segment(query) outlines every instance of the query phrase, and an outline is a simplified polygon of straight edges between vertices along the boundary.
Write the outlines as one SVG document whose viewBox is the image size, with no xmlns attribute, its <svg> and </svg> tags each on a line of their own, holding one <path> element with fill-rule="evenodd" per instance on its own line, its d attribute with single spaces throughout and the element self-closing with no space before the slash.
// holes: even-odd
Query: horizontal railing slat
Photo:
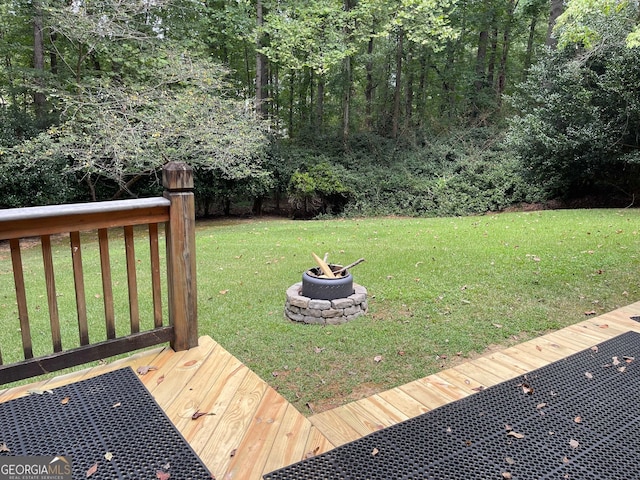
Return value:
<svg viewBox="0 0 640 480">
<path fill-rule="evenodd" d="M 157 329 L 84 346 L 78 348 L 6 365 L 0 366 L 0 377 L 3 383 L 8 383 L 52 372 L 121 354 L 171 341 L 173 337 L 173 328 L 168 326 Z"/>
<path fill-rule="evenodd" d="M 0 210 L 0 240 L 38 236 L 88 230 L 165 222 L 169 220 L 169 211 L 170 201 L 160 196 L 155 198 L 61 205 L 34 207 Z"/>
</svg>

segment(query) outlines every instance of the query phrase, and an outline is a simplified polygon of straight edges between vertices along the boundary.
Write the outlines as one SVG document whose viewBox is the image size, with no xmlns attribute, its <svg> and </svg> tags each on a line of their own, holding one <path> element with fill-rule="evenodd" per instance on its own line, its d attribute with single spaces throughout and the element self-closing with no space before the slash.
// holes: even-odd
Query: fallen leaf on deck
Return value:
<svg viewBox="0 0 640 480">
<path fill-rule="evenodd" d="M 307 459 L 315 456 L 318 452 L 320 448 L 318 445 L 316 448 L 312 450 L 307 452 L 305 455 L 305 459 Z"/>
<path fill-rule="evenodd" d="M 374 448 L 371 453 L 372 456 L 376 456 L 379 452 L 380 451 L 376 448 Z"/>
<path fill-rule="evenodd" d="M 589 372 L 585 372 L 585 377 L 590 380 L 593 379 L 593 374 L 592 374 Z"/>
<path fill-rule="evenodd" d="M 62 399 L 60 403 L 63 405 L 67 405 L 69 403 L 70 397 L 66 397 Z"/>
<path fill-rule="evenodd" d="M 623 373 L 626 369 L 626 367 L 624 366 L 620 367 L 617 370 L 621 373 Z"/>
<path fill-rule="evenodd" d="M 571 439 L 569 443 L 570 446 L 574 449 L 575 449 L 579 446 L 579 442 L 577 440 L 573 439 Z"/>
<path fill-rule="evenodd" d="M 623 356 L 623 360 L 624 360 L 628 363 L 630 363 L 635 360 L 635 358 L 630 356 Z"/>
<path fill-rule="evenodd" d="M 149 371 L 156 370 L 157 370 L 157 367 L 153 366 L 141 366 L 136 369 L 137 373 L 141 375 L 146 375 Z"/>
<path fill-rule="evenodd" d="M 157 384 L 159 384 L 163 382 L 165 378 L 165 376 L 163 375 L 161 376 L 157 379 Z"/>
<path fill-rule="evenodd" d="M 566 457 L 563 457 L 562 462 L 566 464 L 569 463 L 570 459 L 569 461 L 568 457 L 564 456 Z"/>
<path fill-rule="evenodd" d="M 232 458 L 236 455 L 237 451 L 237 449 L 233 449 L 230 453 L 230 457 Z"/>
<path fill-rule="evenodd" d="M 113 454 L 110 452 L 106 452 L 104 456 L 104 457 L 107 461 L 111 461 L 113 457 Z"/>
<path fill-rule="evenodd" d="M 534 391 L 533 387 L 532 387 L 525 383 L 521 384 L 521 386 L 524 394 L 532 395 Z"/>
<path fill-rule="evenodd" d="M 607 329 L 609 327 L 608 324 L 603 324 L 598 326 L 600 327 L 598 328 Z"/>
<path fill-rule="evenodd" d="M 192 414 L 191 418 L 193 419 L 191 420 L 195 420 L 203 416 L 208 415 L 215 415 L 214 413 L 204 412 L 197 410 L 196 412 Z"/>
<path fill-rule="evenodd" d="M 86 471 L 86 476 L 87 478 L 91 476 L 97 472 L 98 468 L 98 463 L 96 463 Z"/>
<path fill-rule="evenodd" d="M 169 480 L 171 476 L 170 475 L 168 472 L 161 471 L 157 471 L 156 474 L 156 478 L 159 480 Z"/>
<path fill-rule="evenodd" d="M 381 362 L 383 358 L 381 355 L 378 355 L 374 357 L 374 361 L 377 363 Z"/>
<path fill-rule="evenodd" d="M 53 392 L 52 390 L 34 389 L 30 389 L 29 391 L 28 389 L 28 394 L 32 395 L 34 394 L 39 395 L 43 395 L 44 393 L 53 394 Z"/>
<path fill-rule="evenodd" d="M 481 391 L 485 389 L 485 387 L 481 385 L 479 386 L 471 389 L 474 391 L 480 392 Z"/>
<path fill-rule="evenodd" d="M 579 424 L 580 422 L 581 424 L 582 420 L 581 416 L 577 416 L 574 418 L 574 422 Z"/>
<path fill-rule="evenodd" d="M 121 406 L 121 402 L 119 402 L 115 403 L 112 407 L 112 408 L 116 408 Z"/>
<path fill-rule="evenodd" d="M 166 464 L 161 467 L 165 470 L 169 470 L 171 467 L 171 465 L 168 461 Z"/>
<path fill-rule="evenodd" d="M 10 452 L 10 450 L 7 446 L 6 443 L 2 443 L 1 445 L 0 443 L 0 452 Z"/>
<path fill-rule="evenodd" d="M 598 348 L 597 346 L 593 346 L 592 348 L 591 346 L 591 350 L 595 352 L 596 353 L 598 352 Z"/>
<path fill-rule="evenodd" d="M 506 463 L 510 465 L 514 465 L 516 463 L 514 459 L 510 457 L 506 457 L 505 460 Z"/>
<path fill-rule="evenodd" d="M 613 356 L 615 357 L 612 357 L 612 362 L 614 366 L 618 366 L 621 362 L 619 360 L 617 356 Z"/>
<path fill-rule="evenodd" d="M 537 408 L 538 410 L 543 408 L 547 406 L 549 404 L 542 402 L 544 403 L 540 403 L 536 406 L 536 410 Z"/>
<path fill-rule="evenodd" d="M 191 360 L 189 361 L 184 363 L 184 366 L 191 366 L 197 363 L 197 360 Z"/>
<path fill-rule="evenodd" d="M 512 479 L 512 475 L 508 472 L 503 472 L 502 475 L 503 478 L 506 479 Z"/>
<path fill-rule="evenodd" d="M 507 433 L 507 436 L 510 436 L 515 438 L 520 439 L 524 438 L 526 436 L 524 434 L 518 433 L 512 430 Z"/>
<path fill-rule="evenodd" d="M 542 347 L 541 347 L 538 345 L 536 345 L 536 349 L 539 351 L 542 351 Z"/>
</svg>

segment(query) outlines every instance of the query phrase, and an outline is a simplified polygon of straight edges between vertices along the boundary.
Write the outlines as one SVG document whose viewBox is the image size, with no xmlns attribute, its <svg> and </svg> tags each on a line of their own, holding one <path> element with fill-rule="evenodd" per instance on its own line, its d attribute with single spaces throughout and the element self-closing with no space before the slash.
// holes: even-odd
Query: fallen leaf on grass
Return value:
<svg viewBox="0 0 640 480">
<path fill-rule="evenodd" d="M 98 468 L 98 464 L 97 461 L 94 465 L 89 468 L 86 472 L 86 476 L 87 478 L 91 476 L 97 472 Z"/>
<path fill-rule="evenodd" d="M 314 351 L 317 355 L 318 354 L 322 352 L 325 350 L 325 347 L 316 347 L 318 346 L 314 347 Z"/>
<path fill-rule="evenodd" d="M 66 397 L 62 399 L 60 403 L 63 405 L 67 405 L 69 403 L 70 399 L 70 397 Z"/>
<path fill-rule="evenodd" d="M 171 476 L 168 472 L 161 471 L 157 471 L 156 474 L 156 478 L 159 480 L 169 480 Z"/>
<path fill-rule="evenodd" d="M 137 373 L 141 375 L 146 375 L 149 371 L 156 370 L 157 370 L 157 367 L 153 366 L 141 366 L 136 369 Z"/>
<path fill-rule="evenodd" d="M 592 310 L 593 311 L 586 311 L 583 313 L 587 316 L 591 316 L 596 314 L 596 312 Z"/>
<path fill-rule="evenodd" d="M 222 295 L 228 294 L 227 293 L 230 291 L 227 289 L 226 290 L 222 290 L 218 292 Z"/>
<path fill-rule="evenodd" d="M 374 362 L 378 363 L 382 361 L 383 357 L 380 355 L 378 355 L 374 357 Z"/>
<path fill-rule="evenodd" d="M 578 448 L 579 444 L 579 442 L 577 440 L 573 439 L 571 439 L 569 443 L 570 446 L 574 449 Z"/>
<path fill-rule="evenodd" d="M 0 452 L 10 452 L 10 450 L 7 446 L 6 443 L 1 443 L 0 446 Z"/>
<path fill-rule="evenodd" d="M 492 325 L 496 328 L 502 328 L 503 326 L 503 325 L 495 323 L 492 323 Z"/>
</svg>

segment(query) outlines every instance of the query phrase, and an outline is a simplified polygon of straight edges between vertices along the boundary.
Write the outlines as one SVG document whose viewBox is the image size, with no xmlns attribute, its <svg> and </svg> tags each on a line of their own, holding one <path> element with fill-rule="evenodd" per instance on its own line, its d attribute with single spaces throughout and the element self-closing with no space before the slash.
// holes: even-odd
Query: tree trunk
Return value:
<svg viewBox="0 0 640 480">
<path fill-rule="evenodd" d="M 395 81 L 393 102 L 392 125 L 391 137 L 395 139 L 398 137 L 399 130 L 400 112 L 401 86 L 401 77 L 403 58 L 403 40 L 404 34 L 401 28 L 397 36 L 396 64 L 395 75 Z"/>
<path fill-rule="evenodd" d="M 44 55 L 43 20 L 41 3 L 38 1 L 33 1 L 33 7 L 34 11 L 33 28 L 34 47 L 33 48 L 33 64 L 35 72 L 35 81 L 36 89 L 33 94 L 33 101 L 36 119 L 37 123 L 40 125 L 44 124 L 46 113 L 46 98 L 43 92 L 41 91 L 44 72 Z"/>
<path fill-rule="evenodd" d="M 488 30 L 482 30 L 479 35 L 476 59 L 476 79 L 474 83 L 476 92 L 479 92 L 483 90 L 486 84 L 486 60 L 489 35 Z"/>
<path fill-rule="evenodd" d="M 412 118 L 414 98 L 414 72 L 411 66 L 412 60 L 412 53 L 411 44 L 408 45 L 407 52 L 407 58 L 405 63 L 405 67 L 407 71 L 406 89 L 405 96 L 406 100 L 405 103 L 405 124 L 408 128 L 412 127 Z"/>
<path fill-rule="evenodd" d="M 498 29 L 494 26 L 491 32 L 491 48 L 488 66 L 487 71 L 487 85 L 494 86 L 495 70 L 496 61 L 497 57 L 498 41 Z"/>
<path fill-rule="evenodd" d="M 366 75 L 365 98 L 365 128 L 367 131 L 371 131 L 373 126 L 373 96 L 374 92 L 373 71 L 373 62 L 374 38 L 373 33 L 369 38 L 367 49 L 368 59 L 366 63 Z"/>
<path fill-rule="evenodd" d="M 344 58 L 343 67 L 344 75 L 342 107 L 343 107 L 342 118 L 342 137 L 343 145 L 347 148 L 350 131 L 350 111 L 353 79 L 352 76 L 352 56 L 348 56 Z M 345 26 L 344 31 L 345 41 L 348 45 L 353 41 L 352 36 L 353 33 L 351 27 Z M 351 11 L 357 2 L 354 0 L 344 0 L 344 10 L 347 12 Z"/>
<path fill-rule="evenodd" d="M 516 0 L 510 0 L 507 13 L 507 17 L 503 33 L 502 51 L 501 53 L 497 93 L 497 101 L 499 106 L 501 105 L 502 97 L 506 87 L 506 75 L 508 56 L 511 38 L 510 34 L 513 21 L 513 18 L 516 5 Z"/>
<path fill-rule="evenodd" d="M 547 33 L 546 38 L 545 45 L 552 48 L 555 48 L 557 44 L 557 39 L 553 35 L 553 29 L 556 23 L 557 18 L 563 13 L 564 9 L 564 0 L 550 0 L 550 10 Z"/>
<path fill-rule="evenodd" d="M 256 55 L 256 80 L 255 105 L 256 111 L 261 117 L 266 117 L 267 111 L 266 98 L 267 100 L 266 89 L 268 80 L 267 67 L 267 57 L 261 53 L 257 52 Z M 257 24 L 258 28 L 261 28 L 264 22 L 262 0 L 257 0 L 256 4 Z M 258 49 L 265 45 L 261 34 L 257 40 L 257 47 Z"/>
<path fill-rule="evenodd" d="M 522 81 L 525 81 L 528 75 L 529 70 L 531 66 L 533 53 L 535 35 L 535 31 L 538 19 L 536 14 L 531 19 L 529 27 L 529 34 L 527 43 L 527 47 L 524 60 Z"/>
</svg>

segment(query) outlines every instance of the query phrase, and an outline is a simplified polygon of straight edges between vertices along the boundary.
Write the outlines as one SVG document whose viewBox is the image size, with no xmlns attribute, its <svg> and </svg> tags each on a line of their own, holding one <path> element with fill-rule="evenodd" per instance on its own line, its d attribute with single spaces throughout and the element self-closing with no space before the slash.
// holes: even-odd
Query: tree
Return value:
<svg viewBox="0 0 640 480">
<path fill-rule="evenodd" d="M 558 23 L 560 28 L 559 47 L 564 46 L 564 50 L 550 53 L 548 57 L 532 68 L 530 77 L 512 98 L 512 105 L 522 113 L 511 119 L 507 145 L 517 153 L 530 179 L 545 186 L 549 195 L 571 197 L 593 194 L 622 195 L 631 201 L 640 188 L 640 140 L 637 133 L 640 129 L 640 57 L 638 48 L 627 49 L 625 42 L 632 25 L 618 17 L 623 11 L 581 16 L 578 25 L 567 25 L 567 17 L 576 18 L 570 3 L 566 12 L 570 14 Z M 575 43 L 569 43 L 569 38 L 573 38 Z"/>
</svg>

